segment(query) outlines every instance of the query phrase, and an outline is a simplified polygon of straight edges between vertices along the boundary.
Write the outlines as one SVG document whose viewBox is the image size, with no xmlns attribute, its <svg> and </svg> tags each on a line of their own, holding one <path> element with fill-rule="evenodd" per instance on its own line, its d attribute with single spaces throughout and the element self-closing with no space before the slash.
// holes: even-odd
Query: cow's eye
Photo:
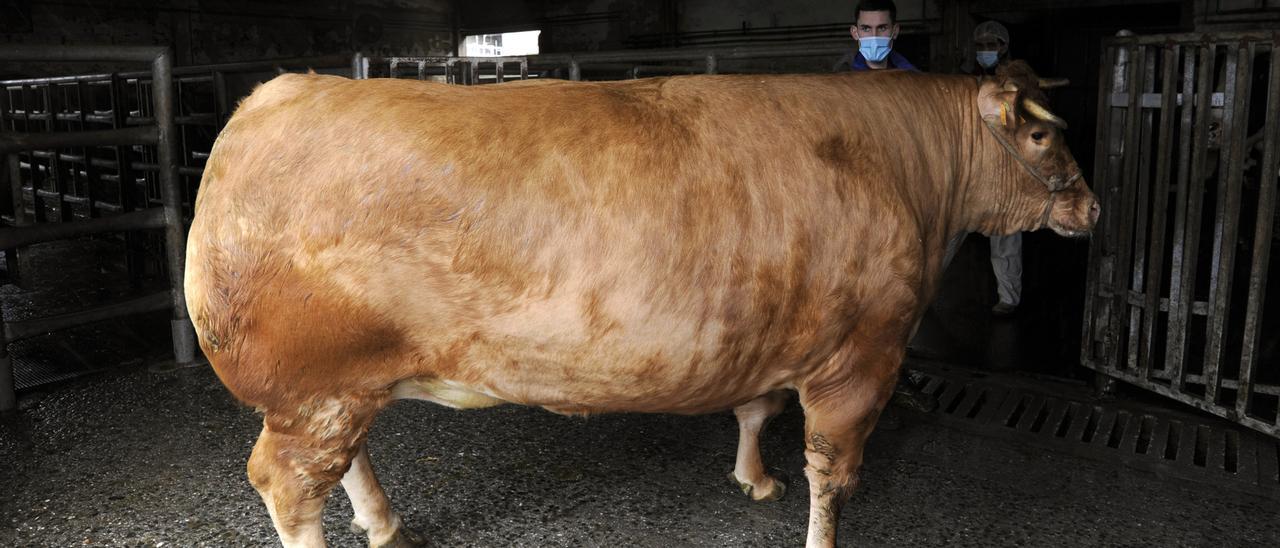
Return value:
<svg viewBox="0 0 1280 548">
<path fill-rule="evenodd" d="M 1031 134 L 1032 139 L 1038 142 L 1044 139 L 1046 135 L 1045 132 L 1040 131 L 1036 131 Z"/>
</svg>

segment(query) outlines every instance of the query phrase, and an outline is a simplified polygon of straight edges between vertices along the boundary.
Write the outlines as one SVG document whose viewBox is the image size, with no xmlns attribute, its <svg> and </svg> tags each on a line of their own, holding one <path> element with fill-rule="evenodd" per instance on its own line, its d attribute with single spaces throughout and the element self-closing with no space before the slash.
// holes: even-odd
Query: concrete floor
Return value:
<svg viewBox="0 0 1280 548">
<path fill-rule="evenodd" d="M 724 478 L 733 460 L 737 432 L 731 413 L 694 417 L 655 415 L 606 415 L 583 420 L 515 406 L 460 412 L 421 402 L 398 402 L 381 415 L 370 438 L 375 468 L 406 522 L 443 546 L 801 546 L 808 505 L 801 450 L 802 414 L 794 403 L 771 425 L 764 442 L 765 460 L 790 486 L 787 496 L 774 503 L 751 503 Z M 256 546 L 276 543 L 267 513 L 244 476 L 245 462 L 261 424 L 258 415 L 234 402 L 206 367 L 165 374 L 137 370 L 98 376 L 23 402 L 25 410 L 2 421 L 0 448 L 0 546 Z M 903 428 L 873 434 L 861 486 L 846 508 L 839 530 L 843 546 L 1274 546 L 1280 543 L 1280 509 L 1274 501 L 1194 483 L 1160 479 L 1147 473 L 972 436 L 932 424 L 903 413 Z M 347 531 L 350 506 L 338 488 L 326 506 L 325 523 L 332 546 L 361 546 L 364 540 Z"/>
</svg>

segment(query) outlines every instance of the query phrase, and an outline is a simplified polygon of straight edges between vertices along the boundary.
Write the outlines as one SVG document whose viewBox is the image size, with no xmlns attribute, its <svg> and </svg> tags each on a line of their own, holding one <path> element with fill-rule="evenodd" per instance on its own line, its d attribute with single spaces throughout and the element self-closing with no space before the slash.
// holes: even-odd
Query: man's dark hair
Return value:
<svg viewBox="0 0 1280 548">
<path fill-rule="evenodd" d="M 897 23 L 897 9 L 893 0 L 862 0 L 858 5 L 855 11 L 855 22 L 862 12 L 884 11 L 888 11 L 890 15 L 890 19 L 892 23 Z"/>
</svg>

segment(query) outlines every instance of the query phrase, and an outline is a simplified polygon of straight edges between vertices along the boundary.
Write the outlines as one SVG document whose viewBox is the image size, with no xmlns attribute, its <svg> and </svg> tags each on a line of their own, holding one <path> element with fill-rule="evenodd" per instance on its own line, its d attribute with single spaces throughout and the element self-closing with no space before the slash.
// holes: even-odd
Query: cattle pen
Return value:
<svg viewBox="0 0 1280 548">
<path fill-rule="evenodd" d="M 892 52 L 925 73 L 962 73 L 978 89 L 973 128 L 983 139 L 1030 139 L 1048 129 L 1074 157 L 1077 181 L 1102 207 L 1092 226 L 1088 205 L 1073 210 L 1094 230 L 1082 240 L 1052 233 L 1059 181 L 1047 162 L 1008 165 L 1050 189 L 1039 228 L 1022 234 L 1018 257 L 1021 302 L 1006 310 L 995 237 L 959 234 L 946 248 L 931 299 L 921 310 L 884 410 L 868 416 L 873 427 L 850 486 L 822 482 L 833 471 L 813 464 L 837 451 L 815 434 L 814 412 L 795 383 L 709 414 L 597 413 L 587 407 L 499 405 L 511 394 L 447 379 L 400 381 L 386 389 L 385 408 L 323 474 L 308 475 L 333 455 L 286 442 L 319 432 L 345 432 L 357 420 L 349 399 L 309 400 L 286 422 L 244 389 L 269 385 L 286 370 L 239 385 L 216 355 L 222 334 L 187 288 L 195 276 L 246 279 L 284 253 L 278 249 L 224 273 L 185 264 L 191 249 L 207 253 L 210 217 L 200 227 L 198 200 L 215 170 L 219 177 L 240 165 L 219 157 L 218 146 L 255 160 L 263 182 L 281 173 L 368 172 L 409 159 L 389 140 L 381 150 L 359 148 L 369 126 L 345 121 L 343 162 L 299 161 L 288 151 L 316 144 L 328 121 L 360 112 L 384 125 L 413 114 L 427 140 L 471 142 L 482 155 L 459 152 L 513 194 L 476 208 L 525 207 L 526 216 L 502 225 L 494 261 L 544 258 L 515 245 L 536 241 L 536 216 L 601 215 L 607 205 L 542 207 L 532 176 L 553 164 L 580 175 L 583 189 L 602 180 L 600 157 L 626 162 L 625 141 L 686 123 L 650 149 L 669 151 L 655 171 L 680 165 L 709 177 L 748 181 L 777 153 L 819 150 L 813 161 L 798 159 L 778 188 L 801 188 L 804 175 L 841 163 L 821 153 L 829 143 L 901 151 L 925 142 L 939 150 L 971 146 L 946 138 L 940 106 L 903 91 L 911 121 L 837 139 L 791 140 L 809 96 L 760 93 L 760 103 L 728 112 L 729 92 L 707 92 L 709 119 L 655 116 L 626 92 L 654 83 L 655 104 L 697 104 L 678 95 L 683 82 L 772 81 L 821 74 L 823 79 L 868 63 L 857 3 L 751 1 L 0 4 L 0 546 L 840 546 L 1272 545 L 1280 543 L 1280 4 L 1263 0 L 897 1 Z M 320 77 L 458 91 L 450 113 L 379 101 L 372 94 L 346 103 L 349 112 L 296 111 L 289 147 L 258 149 L 223 133 L 248 96 L 279 76 L 318 73 Z M 305 235 L 325 231 L 322 203 L 365 224 L 402 228 L 408 212 L 440 200 L 424 190 L 387 205 L 388 182 L 353 180 L 310 202 L 303 182 L 274 194 L 252 187 L 258 206 L 219 216 L 217 230 L 319 218 Z M 302 356 L 359 346 L 364 309 L 332 307 L 331 320 L 318 325 L 304 312 L 328 305 L 311 290 L 269 285 L 248 299 L 262 302 L 299 298 L 267 316 L 235 317 L 304 340 Z M 582 319 L 607 317 L 608 296 L 598 288 L 586 309 L 549 308 L 523 321 L 515 312 L 503 324 L 540 325 L 542 356 Z M 735 343 L 758 352 L 792 325 L 778 319 L 803 307 L 782 298 L 767 322 L 749 323 Z M 324 475 L 334 496 L 302 497 L 296 507 L 261 463 L 277 456 L 304 486 Z M 388 272 L 407 254 L 389 249 L 344 254 L 338 279 L 357 285 L 363 266 L 384 266 Z M 722 231 L 781 225 L 743 217 L 731 194 L 703 213 L 679 203 L 673 220 L 737 215 Z M 480 104 L 509 88 L 582 94 L 574 109 L 550 102 Z M 978 30 L 1001 27 L 1009 58 L 984 71 Z M 727 168 L 715 152 L 685 139 L 698 134 L 728 149 L 760 145 L 754 157 Z M 323 368 L 279 388 L 285 394 L 350 380 Z M 850 153 L 854 172 L 908 172 L 930 162 L 929 153 L 890 169 Z M 803 197 L 744 193 L 783 219 Z M 606 249 L 585 261 L 600 275 L 635 257 Z M 740 121 L 801 112 L 758 133 L 733 135 Z M 280 513 L 316 504 L 317 524 L 293 527 Z M 244 298 L 231 285 L 193 284 L 215 293 L 214 303 Z M 791 238 L 778 264 L 817 247 Z M 824 528 L 831 490 L 850 497 Z M 1009 58 L 1025 59 L 1035 75 L 1006 72 Z M 492 335 L 485 350 L 496 356 L 515 344 Z M 673 339 L 682 319 L 646 328 Z M 717 256 L 718 248 L 671 260 L 673 265 Z M 1029 146 L 1003 140 L 1001 154 L 1027 154 Z M 755 234 L 740 250 L 795 229 Z M 982 103 L 982 89 L 1000 90 L 1001 102 Z M 743 385 L 743 377 L 724 376 L 717 389 Z M 440 217 L 478 223 L 462 209 Z M 763 480 L 744 479 L 757 459 Z M 875 242 L 893 229 L 858 233 Z M 397 315 L 418 309 L 400 298 Z"/>
</svg>

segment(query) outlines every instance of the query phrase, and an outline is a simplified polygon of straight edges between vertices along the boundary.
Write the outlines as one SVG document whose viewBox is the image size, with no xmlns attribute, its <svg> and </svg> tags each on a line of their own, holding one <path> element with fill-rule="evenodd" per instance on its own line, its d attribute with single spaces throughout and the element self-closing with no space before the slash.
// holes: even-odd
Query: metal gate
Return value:
<svg viewBox="0 0 1280 548">
<path fill-rule="evenodd" d="M 1106 41 L 1101 67 L 1094 186 L 1104 209 L 1090 252 L 1081 363 L 1092 369 L 1277 437 L 1280 432 L 1280 297 L 1266 295 L 1268 283 L 1280 283 L 1280 269 L 1273 257 L 1278 245 L 1276 199 L 1280 149 L 1280 34 L 1274 31 L 1117 37 Z"/>
</svg>

